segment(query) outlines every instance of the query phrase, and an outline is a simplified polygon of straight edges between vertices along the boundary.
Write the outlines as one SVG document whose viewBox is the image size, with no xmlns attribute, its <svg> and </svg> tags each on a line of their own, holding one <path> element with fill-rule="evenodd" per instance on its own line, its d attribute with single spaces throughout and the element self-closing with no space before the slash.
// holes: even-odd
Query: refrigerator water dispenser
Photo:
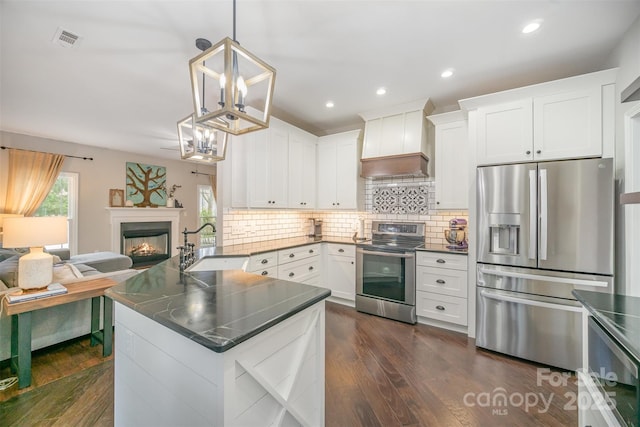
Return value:
<svg viewBox="0 0 640 427">
<path fill-rule="evenodd" d="M 490 245 L 489 251 L 494 254 L 505 255 L 519 255 L 519 240 L 520 226 L 519 215 L 515 214 L 490 214 L 490 223 L 489 227 L 490 237 L 489 241 Z"/>
</svg>

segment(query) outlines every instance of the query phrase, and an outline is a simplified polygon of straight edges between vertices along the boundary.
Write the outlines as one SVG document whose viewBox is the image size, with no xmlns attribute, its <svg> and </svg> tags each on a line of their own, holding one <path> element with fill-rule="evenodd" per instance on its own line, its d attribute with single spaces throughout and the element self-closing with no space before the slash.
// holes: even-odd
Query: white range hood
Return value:
<svg viewBox="0 0 640 427">
<path fill-rule="evenodd" d="M 363 177 L 414 176 L 433 176 L 433 152 L 434 148 L 433 127 L 425 118 L 435 109 L 432 103 L 428 98 L 409 103 L 359 114 L 365 121 L 365 128 L 363 148 L 361 159 Z"/>
</svg>

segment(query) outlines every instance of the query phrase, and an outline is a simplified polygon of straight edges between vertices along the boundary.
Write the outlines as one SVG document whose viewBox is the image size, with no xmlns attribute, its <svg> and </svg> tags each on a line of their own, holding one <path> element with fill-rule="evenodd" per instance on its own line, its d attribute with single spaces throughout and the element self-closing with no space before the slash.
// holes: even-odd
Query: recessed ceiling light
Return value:
<svg viewBox="0 0 640 427">
<path fill-rule="evenodd" d="M 538 21 L 533 21 L 524 26 L 522 30 L 522 33 L 527 34 L 534 32 L 539 29 L 541 25 L 541 21 L 537 20 Z"/>
<path fill-rule="evenodd" d="M 378 95 L 382 95 L 386 94 L 386 89 L 384 87 L 380 87 L 382 88 L 377 89 L 376 94 Z"/>
<path fill-rule="evenodd" d="M 326 108 L 333 108 L 334 106 L 334 105 L 333 101 L 328 101 L 327 103 L 326 101 L 326 105 L 325 103 Z"/>
<path fill-rule="evenodd" d="M 447 78 L 452 76 L 453 74 L 453 70 L 451 69 L 447 69 L 441 73 L 441 77 L 443 78 Z"/>
</svg>

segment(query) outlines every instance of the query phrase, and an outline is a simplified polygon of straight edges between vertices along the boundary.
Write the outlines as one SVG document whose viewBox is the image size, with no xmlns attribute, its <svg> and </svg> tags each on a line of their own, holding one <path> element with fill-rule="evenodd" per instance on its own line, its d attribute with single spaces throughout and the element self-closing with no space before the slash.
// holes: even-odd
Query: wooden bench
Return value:
<svg viewBox="0 0 640 427">
<path fill-rule="evenodd" d="M 104 291 L 117 283 L 113 280 L 108 278 L 100 278 L 65 284 L 68 293 L 15 303 L 8 303 L 7 298 L 3 301 L 4 309 L 8 315 L 12 315 L 11 340 L 11 371 L 18 374 L 18 384 L 20 389 L 30 386 L 31 382 L 31 313 L 37 310 L 56 306 L 91 298 L 91 347 L 101 342 L 103 346 L 103 356 L 108 356 L 112 354 L 113 324 L 113 301 L 109 298 L 104 296 Z M 100 302 L 101 296 L 104 300 L 103 317 L 104 332 L 100 330 Z"/>
</svg>

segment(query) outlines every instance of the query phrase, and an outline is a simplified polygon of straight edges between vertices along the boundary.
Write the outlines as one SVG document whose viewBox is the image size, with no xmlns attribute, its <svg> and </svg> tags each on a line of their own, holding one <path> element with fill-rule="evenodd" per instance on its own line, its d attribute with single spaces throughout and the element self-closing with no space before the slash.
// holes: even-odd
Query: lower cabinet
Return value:
<svg viewBox="0 0 640 427">
<path fill-rule="evenodd" d="M 420 317 L 462 326 L 467 326 L 467 254 L 460 254 L 418 251 L 416 255 L 416 313 Z"/>
<path fill-rule="evenodd" d="M 355 245 L 343 244 L 325 243 L 325 249 L 326 259 L 323 277 L 322 286 L 330 289 L 332 293 L 333 301 L 346 303 L 347 302 L 354 303 L 355 299 Z"/>
<path fill-rule="evenodd" d="M 267 252 L 254 255 L 250 257 L 246 270 L 248 272 L 265 276 L 277 277 L 278 271 L 278 254 L 275 250 L 271 252 Z"/>
</svg>

